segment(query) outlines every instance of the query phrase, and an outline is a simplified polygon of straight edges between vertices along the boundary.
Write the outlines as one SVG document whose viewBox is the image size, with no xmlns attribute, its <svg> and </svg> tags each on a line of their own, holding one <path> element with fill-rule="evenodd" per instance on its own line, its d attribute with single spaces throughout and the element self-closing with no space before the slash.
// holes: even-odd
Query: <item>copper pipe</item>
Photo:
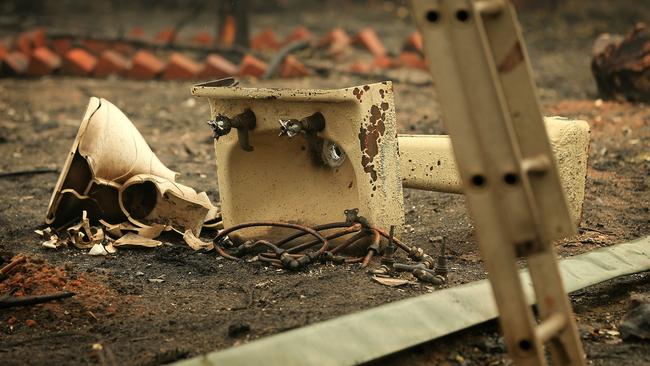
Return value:
<svg viewBox="0 0 650 366">
<path fill-rule="evenodd" d="M 258 240 L 254 242 L 253 247 L 258 245 L 262 245 L 267 247 L 271 249 L 275 253 L 276 253 L 282 250 L 274 244 L 266 240 Z"/>
<path fill-rule="evenodd" d="M 405 244 L 396 238 L 394 236 L 392 239 L 395 245 L 396 245 L 408 253 L 411 249 Z M 371 229 L 376 230 L 380 233 L 381 236 L 387 239 L 390 239 L 390 235 L 383 230 L 379 228 L 373 227 L 371 227 Z"/>
<path fill-rule="evenodd" d="M 225 252 L 223 248 L 219 245 L 215 245 L 215 249 L 219 255 L 227 259 L 237 261 L 242 261 L 242 259 L 237 257 L 235 257 Z"/>
<path fill-rule="evenodd" d="M 259 256 L 263 256 L 266 258 L 272 259 L 276 259 L 278 258 L 277 254 L 276 254 L 272 252 L 262 252 L 264 253 L 259 253 Z M 295 258 L 299 258 L 303 256 L 305 254 L 301 254 L 300 253 L 296 254 L 288 254 L 292 257 Z"/>
<path fill-rule="evenodd" d="M 379 231 L 376 229 L 371 229 L 371 230 L 373 234 L 373 241 L 368 250 L 368 252 L 365 257 L 362 263 L 362 268 L 364 268 L 368 266 L 371 260 L 376 253 L 379 250 L 374 248 L 379 248 L 380 240 L 381 242 L 381 237 Z"/>
<path fill-rule="evenodd" d="M 375 251 L 373 250 L 368 250 L 368 252 L 366 256 L 363 259 L 362 263 L 361 268 L 364 268 L 368 266 L 375 253 Z"/>
<path fill-rule="evenodd" d="M 358 232 L 361 228 L 361 224 L 355 224 L 351 226 L 346 228 L 345 229 L 325 237 L 328 241 L 334 239 L 344 236 L 351 233 Z M 287 252 L 292 253 L 301 251 L 309 248 L 318 243 L 319 241 L 315 240 L 310 242 L 301 244 L 295 247 L 288 249 Z"/>
<path fill-rule="evenodd" d="M 311 228 L 301 225 L 288 223 L 278 222 L 271 222 L 261 221 L 259 222 L 254 222 L 244 223 L 237 225 L 231 227 L 220 232 L 213 240 L 216 247 L 220 240 L 230 233 L 245 228 L 263 226 L 268 226 L 289 228 L 303 231 L 312 235 L 324 244 L 321 247 L 317 252 L 317 255 L 322 255 L 328 247 L 328 241 L 319 233 L 315 230 Z"/>
<path fill-rule="evenodd" d="M 354 243 L 362 239 L 367 236 L 368 233 L 365 231 L 361 231 L 355 235 L 350 238 L 340 245 L 334 248 L 330 251 L 333 255 L 341 251 L 349 246 Z"/>
<path fill-rule="evenodd" d="M 268 258 L 260 256 L 259 257 L 259 261 L 262 262 L 268 263 L 275 267 L 280 268 L 284 268 L 280 260 Z"/>
<path fill-rule="evenodd" d="M 348 264 L 358 263 L 363 261 L 365 257 L 363 256 L 359 257 L 349 258 L 345 259 L 345 263 Z"/>
<path fill-rule="evenodd" d="M 350 224 L 345 222 L 335 222 L 337 223 L 321 224 L 323 225 L 314 226 L 313 229 L 320 232 L 320 231 L 350 226 Z M 294 234 L 293 234 L 288 237 L 281 240 L 276 243 L 277 246 L 281 247 L 285 244 L 307 234 L 304 232 L 299 232 Z"/>
</svg>

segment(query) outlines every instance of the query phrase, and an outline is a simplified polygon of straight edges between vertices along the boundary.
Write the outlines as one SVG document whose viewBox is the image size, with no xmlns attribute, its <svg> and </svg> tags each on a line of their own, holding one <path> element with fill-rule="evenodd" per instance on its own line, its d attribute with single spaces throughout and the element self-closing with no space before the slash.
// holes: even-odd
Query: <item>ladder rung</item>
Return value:
<svg viewBox="0 0 650 366">
<path fill-rule="evenodd" d="M 538 326 L 534 329 L 537 337 L 542 344 L 548 342 L 552 338 L 559 334 L 561 330 L 562 331 L 566 324 L 566 318 L 563 314 L 559 313 L 554 313 L 546 319 L 540 322 Z"/>
</svg>

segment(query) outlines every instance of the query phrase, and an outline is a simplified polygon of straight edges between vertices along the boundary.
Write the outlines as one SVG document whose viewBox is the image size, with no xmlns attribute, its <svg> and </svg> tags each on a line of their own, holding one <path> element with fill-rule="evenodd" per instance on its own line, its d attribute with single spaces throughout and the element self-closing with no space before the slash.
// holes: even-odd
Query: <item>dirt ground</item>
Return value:
<svg viewBox="0 0 650 366">
<path fill-rule="evenodd" d="M 98 342 L 119 365 L 148 365 L 161 364 L 232 346 L 338 316 L 432 291 L 430 287 L 419 285 L 396 289 L 373 283 L 365 271 L 353 265 L 340 266 L 318 265 L 294 274 L 258 265 L 229 262 L 211 253 L 195 253 L 177 236 L 164 237 L 164 246 L 149 250 L 121 250 L 114 256 L 94 258 L 75 248 L 52 250 L 42 248 L 34 230 L 41 227 L 57 174 L 44 174 L 0 179 L 0 266 L 18 252 L 31 255 L 30 265 L 10 277 L 0 289 L 6 292 L 14 284 L 30 295 L 53 289 L 73 289 L 80 295 L 51 304 L 0 310 L 0 365 L 90 364 L 101 362 L 92 346 Z M 650 109 L 647 105 L 597 100 L 589 69 L 592 40 L 601 32 L 625 33 L 637 21 L 650 20 L 650 9 L 640 0 L 621 2 L 571 0 L 554 11 L 529 11 L 520 17 L 539 86 L 544 113 L 586 120 L 592 129 L 586 199 L 578 236 L 556 244 L 562 258 L 650 234 Z M 114 103 L 130 117 L 161 160 L 172 170 L 183 172 L 179 182 L 207 192 L 214 203 L 219 199 L 210 129 L 203 123 L 210 116 L 207 102 L 189 95 L 190 83 L 53 77 L 33 80 L 0 78 L 0 172 L 47 167 L 60 167 L 73 140 L 89 97 L 98 95 Z M 627 308 L 630 294 L 650 291 L 649 272 L 610 281 L 571 295 L 586 352 L 593 365 L 650 364 L 650 343 L 623 342 L 615 331 Z M 437 253 L 432 237 L 447 236 L 450 286 L 486 278 L 462 195 L 405 190 L 406 219 L 410 229 L 403 234 L 404 241 L 422 246 L 428 253 Z M 399 7 L 351 5 L 343 14 L 331 5 L 320 10 L 315 4 L 298 9 L 268 10 L 253 17 L 255 28 L 277 23 L 280 14 L 291 20 L 278 25 L 278 33 L 287 34 L 299 22 L 319 33 L 340 24 L 352 29 L 373 24 L 390 49 L 397 51 L 402 40 L 414 29 L 408 18 L 398 18 Z M 491 365 L 510 364 L 495 321 L 377 360 L 377 364 L 414 364 Z M 383 75 L 395 81 L 395 99 L 400 133 L 444 133 L 433 87 L 413 83 L 428 77 L 420 71 L 398 70 Z M 335 88 L 364 84 L 380 79 L 338 72 L 295 80 L 241 81 L 248 86 Z M 35 22 L 56 23 L 58 14 L 22 19 L 26 25 Z M 155 32 L 155 18 L 163 23 L 172 15 L 162 12 L 145 20 Z M 31 277 L 45 279 L 49 286 L 38 286 L 27 280 Z M 243 326 L 249 331 L 229 332 L 229 328 Z M 111 22 L 96 22 L 99 30 Z M 364 53 L 356 50 L 349 57 Z"/>
</svg>

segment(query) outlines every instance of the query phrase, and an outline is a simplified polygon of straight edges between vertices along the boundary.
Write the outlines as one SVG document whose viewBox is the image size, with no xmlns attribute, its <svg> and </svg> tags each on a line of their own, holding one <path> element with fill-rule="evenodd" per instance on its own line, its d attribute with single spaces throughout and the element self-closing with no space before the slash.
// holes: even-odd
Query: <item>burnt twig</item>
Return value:
<svg viewBox="0 0 650 366">
<path fill-rule="evenodd" d="M 306 40 L 299 41 L 293 42 L 285 46 L 276 53 L 271 60 L 268 67 L 266 71 L 262 77 L 262 79 L 268 79 L 276 75 L 278 71 L 282 65 L 285 58 L 291 53 L 305 49 L 309 47 L 310 42 Z"/>
<path fill-rule="evenodd" d="M 75 295 L 75 293 L 69 292 L 62 292 L 60 293 L 44 295 L 25 296 L 21 297 L 7 296 L 0 297 L 0 308 L 6 308 L 22 306 L 29 306 L 33 305 L 71 297 Z"/>
<path fill-rule="evenodd" d="M 2 279 L 3 278 L 17 266 L 22 263 L 26 262 L 26 257 L 22 255 L 19 256 L 15 257 L 14 257 L 11 262 L 6 265 L 0 269 L 0 279 Z"/>
<path fill-rule="evenodd" d="M 59 173 L 59 170 L 55 168 L 35 168 L 37 169 L 27 170 L 22 170 L 11 172 L 1 172 L 0 174 L 0 178 L 4 178 L 21 176 L 30 175 L 44 174 L 53 173 Z"/>
</svg>

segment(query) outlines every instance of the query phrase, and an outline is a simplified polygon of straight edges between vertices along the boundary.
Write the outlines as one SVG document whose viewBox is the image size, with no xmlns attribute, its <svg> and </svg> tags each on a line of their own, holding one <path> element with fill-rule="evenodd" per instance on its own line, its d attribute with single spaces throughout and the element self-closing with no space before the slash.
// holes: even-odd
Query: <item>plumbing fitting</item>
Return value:
<svg viewBox="0 0 650 366">
<path fill-rule="evenodd" d="M 393 266 L 395 262 L 394 257 L 394 253 L 396 248 L 394 244 L 394 232 L 395 226 L 391 224 L 389 235 L 388 243 L 384 250 L 383 254 L 381 258 L 381 264 L 386 267 L 392 270 Z"/>
<path fill-rule="evenodd" d="M 297 259 L 293 258 L 294 257 L 289 254 L 290 253 L 284 252 L 280 255 L 280 260 L 285 269 L 293 270 L 297 270 L 299 269 L 301 265 L 298 261 Z"/>
<path fill-rule="evenodd" d="M 417 269 L 412 272 L 413 276 L 417 278 L 420 281 L 429 283 L 435 285 L 442 285 L 446 283 L 446 279 L 443 277 L 434 273 L 434 271 L 426 269 Z"/>
<path fill-rule="evenodd" d="M 233 256 L 237 257 L 241 257 L 251 252 L 252 252 L 253 247 L 255 246 L 255 242 L 251 240 L 248 240 L 242 244 L 235 247 L 230 251 Z"/>
<path fill-rule="evenodd" d="M 330 140 L 325 139 L 321 141 L 321 151 L 320 158 L 325 165 L 331 168 L 335 168 L 340 166 L 344 163 L 346 159 L 346 155 L 342 148 L 337 144 Z M 313 147 L 318 148 L 318 144 L 315 144 Z"/>
<path fill-rule="evenodd" d="M 249 130 L 256 128 L 256 115 L 248 108 L 241 113 L 231 118 L 221 114 L 217 114 L 214 119 L 206 122 L 212 129 L 213 133 L 213 138 L 218 141 L 219 137 L 227 135 L 231 130 L 233 128 L 237 129 L 238 139 L 241 148 L 245 151 L 253 151 L 253 147 L 250 145 L 249 138 Z"/>
<path fill-rule="evenodd" d="M 325 126 L 325 117 L 319 112 L 315 113 L 302 119 L 279 119 L 280 128 L 280 132 L 278 136 L 286 136 L 291 138 L 297 135 L 301 132 L 303 132 L 308 135 L 312 134 L 315 136 L 316 133 L 324 130 Z"/>
<path fill-rule="evenodd" d="M 447 238 L 443 237 L 440 250 L 435 267 L 435 274 L 447 279 L 448 271 L 446 260 L 445 252 L 446 250 L 446 239 Z"/>
<path fill-rule="evenodd" d="M 423 260 L 425 255 L 423 249 L 419 247 L 415 246 L 409 248 L 408 253 L 408 257 L 413 260 L 417 262 L 419 262 Z"/>
<path fill-rule="evenodd" d="M 330 251 L 326 251 L 321 257 L 321 261 L 325 263 L 326 262 L 331 262 L 335 264 L 344 264 L 345 262 L 345 257 L 343 256 L 336 255 L 332 252 Z"/>
<path fill-rule="evenodd" d="M 304 268 L 313 263 L 353 264 L 359 263 L 363 269 L 368 266 L 375 255 L 382 255 L 381 268 L 375 270 L 370 273 L 393 276 L 397 271 L 405 271 L 413 273 L 418 270 L 425 270 L 430 272 L 431 276 L 425 273 L 418 273 L 426 282 L 437 283 L 438 279 L 432 279 L 436 274 L 431 270 L 435 261 L 431 256 L 425 255 L 422 249 L 415 246 L 409 247 L 394 237 L 395 226 L 391 226 L 390 234 L 368 224 L 367 220 L 358 215 L 358 208 L 345 210 L 347 222 L 338 222 L 310 227 L 291 223 L 266 221 L 243 223 L 220 231 L 213 241 L 216 252 L 221 256 L 234 261 L 259 262 L 279 268 L 295 271 Z M 271 242 L 263 239 L 249 240 L 240 245 L 235 246 L 228 236 L 234 232 L 242 229 L 260 226 L 283 227 L 299 231 L 276 242 Z M 365 256 L 351 257 L 338 253 L 361 240 L 368 239 L 369 235 L 373 235 Z M 421 263 L 408 264 L 395 263 L 394 253 L 398 249 L 402 249 L 412 258 L 420 259 Z M 305 235 L 312 235 L 315 240 L 305 242 L 289 247 L 290 243 Z M 341 237 L 350 235 L 344 242 L 330 249 L 329 240 Z M 388 238 L 388 244 L 385 248 L 381 246 L 381 237 Z M 327 235 L 321 234 L 324 230 L 340 229 Z M 320 243 L 318 250 L 311 248 Z M 253 256 L 247 259 L 243 256 Z"/>
<path fill-rule="evenodd" d="M 215 240 L 214 244 L 217 245 L 221 246 L 223 248 L 228 249 L 233 248 L 236 246 L 232 239 L 227 235 L 221 237 L 219 241 L 217 243 Z"/>
<path fill-rule="evenodd" d="M 313 260 L 318 258 L 318 253 L 314 252 L 308 252 L 301 256 L 296 258 L 286 251 L 282 251 L 280 255 L 280 260 L 285 269 L 296 271 L 309 265 Z"/>
<path fill-rule="evenodd" d="M 367 267 L 374 256 L 375 255 L 380 252 L 380 246 L 381 236 L 379 232 L 377 230 L 371 229 L 371 231 L 373 235 L 373 240 L 370 246 L 368 247 L 367 254 L 363 259 L 361 267 L 363 268 Z"/>
<path fill-rule="evenodd" d="M 398 272 L 413 272 L 416 270 L 420 269 L 424 269 L 428 270 L 427 266 L 423 263 L 411 264 L 398 263 L 394 263 L 393 265 L 393 269 Z"/>
<path fill-rule="evenodd" d="M 362 227 L 366 228 L 370 228 L 370 225 L 367 219 L 362 216 L 358 216 L 359 210 L 358 208 L 351 208 L 353 209 L 348 209 L 344 210 L 344 213 L 346 217 L 346 222 L 350 225 L 356 223 L 358 223 L 362 225 Z"/>
<path fill-rule="evenodd" d="M 321 131 L 325 128 L 325 121 L 324 116 L 319 112 L 315 113 L 302 119 L 279 119 L 280 129 L 279 137 L 284 136 L 291 138 L 301 133 L 302 132 L 306 138 L 312 162 L 317 166 L 321 166 L 325 164 L 325 162 L 321 156 L 320 151 L 323 145 L 323 140 L 317 136 L 317 133 Z"/>
<path fill-rule="evenodd" d="M 436 262 L 434 258 L 427 254 L 424 254 L 422 257 L 421 263 L 425 265 L 427 269 L 434 269 Z"/>
</svg>

